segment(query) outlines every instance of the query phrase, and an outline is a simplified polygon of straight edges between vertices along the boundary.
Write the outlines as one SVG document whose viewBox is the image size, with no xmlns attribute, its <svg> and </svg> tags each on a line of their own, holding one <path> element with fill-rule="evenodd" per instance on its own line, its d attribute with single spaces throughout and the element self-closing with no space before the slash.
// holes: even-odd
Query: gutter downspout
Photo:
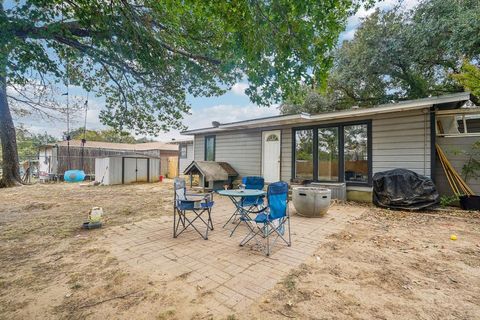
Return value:
<svg viewBox="0 0 480 320">
<path fill-rule="evenodd" d="M 436 161 L 436 110 L 434 106 L 433 105 L 430 109 L 430 172 L 431 178 L 434 183 L 437 181 L 435 181 Z"/>
</svg>

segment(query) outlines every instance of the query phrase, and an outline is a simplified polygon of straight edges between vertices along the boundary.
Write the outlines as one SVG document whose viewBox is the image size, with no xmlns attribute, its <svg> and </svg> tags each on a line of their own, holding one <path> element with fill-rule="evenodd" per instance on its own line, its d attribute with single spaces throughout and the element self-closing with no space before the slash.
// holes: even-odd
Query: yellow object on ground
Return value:
<svg viewBox="0 0 480 320">
<path fill-rule="evenodd" d="M 103 214 L 103 209 L 100 207 L 93 207 L 90 212 L 89 215 L 89 222 L 92 223 L 96 223 L 100 222 Z"/>
<path fill-rule="evenodd" d="M 450 236 L 451 241 L 452 240 L 457 240 L 457 236 L 453 234 Z"/>
</svg>

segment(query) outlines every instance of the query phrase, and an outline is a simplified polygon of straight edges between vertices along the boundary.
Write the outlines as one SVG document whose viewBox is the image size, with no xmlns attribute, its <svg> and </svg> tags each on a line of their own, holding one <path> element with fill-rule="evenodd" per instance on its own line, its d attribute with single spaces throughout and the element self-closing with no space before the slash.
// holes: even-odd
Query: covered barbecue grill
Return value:
<svg viewBox="0 0 480 320">
<path fill-rule="evenodd" d="M 194 161 L 185 169 L 184 174 L 190 176 L 190 183 L 192 186 L 193 175 L 198 175 L 200 179 L 199 180 L 199 186 L 205 189 L 216 190 L 223 189 L 225 184 L 231 187 L 233 182 L 238 175 L 238 173 L 227 162 L 205 161 Z"/>
</svg>

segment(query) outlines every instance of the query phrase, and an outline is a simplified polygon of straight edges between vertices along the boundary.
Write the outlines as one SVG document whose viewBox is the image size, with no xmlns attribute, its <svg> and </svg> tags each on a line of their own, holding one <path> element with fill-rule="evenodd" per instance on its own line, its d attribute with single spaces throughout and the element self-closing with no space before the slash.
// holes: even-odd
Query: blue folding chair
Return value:
<svg viewBox="0 0 480 320">
<path fill-rule="evenodd" d="M 243 197 L 240 201 L 240 206 L 246 210 L 241 210 L 237 209 L 227 221 L 224 225 L 224 227 L 230 222 L 236 222 L 236 224 L 230 235 L 231 237 L 242 221 L 249 219 L 248 215 L 243 213 L 252 212 L 255 207 L 258 210 L 259 207 L 263 206 L 264 201 L 263 200 L 264 196 L 258 197 L 252 196 L 250 197 Z M 245 189 L 258 190 L 263 190 L 265 184 L 263 177 L 255 176 L 247 176 L 242 178 L 242 182 L 241 186 Z M 239 218 L 237 221 L 234 219 Z"/>
<path fill-rule="evenodd" d="M 213 198 L 213 194 L 210 193 L 206 194 L 187 194 L 185 179 L 179 178 L 174 178 L 174 216 L 173 237 L 175 238 L 186 230 L 190 226 L 206 240 L 208 240 L 208 231 L 213 229 L 213 223 L 211 217 L 211 213 L 214 203 Z M 205 233 L 203 233 L 195 226 L 194 222 L 198 220 L 204 223 L 206 227 Z M 188 218 L 187 213 L 192 213 L 192 217 Z M 207 215 L 206 220 L 201 215 Z"/>
<path fill-rule="evenodd" d="M 263 177 L 253 176 L 247 176 L 242 179 L 242 185 L 243 185 L 245 189 L 262 190 L 263 190 L 264 186 L 264 179 Z M 253 207 L 251 206 L 257 207 L 263 205 L 263 197 L 243 197 L 241 203 L 242 207 Z"/>
<path fill-rule="evenodd" d="M 291 246 L 290 218 L 288 204 L 288 192 L 289 188 L 286 182 L 281 181 L 273 183 L 268 186 L 267 193 L 268 206 L 267 206 L 260 210 L 253 221 L 256 225 L 257 228 L 252 228 L 245 238 L 241 241 L 240 246 L 243 246 L 254 238 L 259 237 L 265 241 L 264 249 L 265 255 L 270 256 L 270 250 L 279 238 L 283 240 L 288 246 Z M 285 228 L 288 228 L 288 241 L 285 237 Z M 273 241 L 270 245 L 270 237 L 274 237 Z"/>
</svg>

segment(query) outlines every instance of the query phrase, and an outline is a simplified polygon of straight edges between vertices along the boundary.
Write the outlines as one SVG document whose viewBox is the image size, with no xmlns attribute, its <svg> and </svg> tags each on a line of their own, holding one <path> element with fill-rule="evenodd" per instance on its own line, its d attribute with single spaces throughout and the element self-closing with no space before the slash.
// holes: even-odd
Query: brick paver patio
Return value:
<svg viewBox="0 0 480 320">
<path fill-rule="evenodd" d="M 268 258 L 254 247 L 254 240 L 242 248 L 238 245 L 248 231 L 245 226 L 239 227 L 233 236 L 229 237 L 230 230 L 221 228 L 235 208 L 229 200 L 216 195 L 212 217 L 215 229 L 209 233 L 209 240 L 204 240 L 192 229 L 184 232 L 176 239 L 172 238 L 173 216 L 166 216 L 137 222 L 126 227 L 115 227 L 110 229 L 106 235 L 106 243 L 114 255 L 122 262 L 134 269 L 154 270 L 163 274 L 168 279 L 182 279 L 195 288 L 210 292 L 207 298 L 215 300 L 215 311 L 219 313 L 240 312 L 270 289 L 294 268 L 298 266 L 311 256 L 321 243 L 328 241 L 327 236 L 348 227 L 348 221 L 358 217 L 365 209 L 360 207 L 337 205 L 332 207 L 326 217 L 313 219 L 299 217 L 291 209 L 292 246 L 288 247 L 279 240 Z"/>
</svg>

